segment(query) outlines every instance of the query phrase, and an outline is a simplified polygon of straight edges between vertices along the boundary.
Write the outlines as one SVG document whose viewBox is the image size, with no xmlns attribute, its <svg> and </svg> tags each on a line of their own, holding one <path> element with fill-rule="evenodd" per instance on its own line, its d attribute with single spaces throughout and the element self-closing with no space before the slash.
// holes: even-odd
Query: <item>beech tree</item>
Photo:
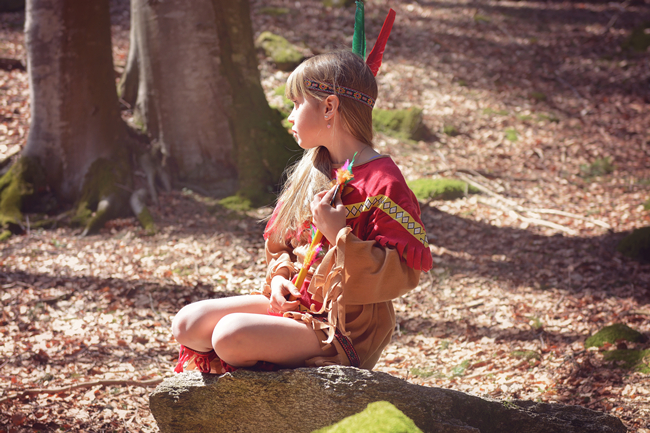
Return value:
<svg viewBox="0 0 650 433">
<path fill-rule="evenodd" d="M 127 66 L 117 88 L 112 64 L 108 0 L 28 0 L 26 8 L 26 38 L 32 119 L 27 144 L 20 158 L 0 180 L 0 220 L 5 230 L 20 231 L 23 212 L 72 209 L 72 219 L 84 225 L 87 233 L 97 230 L 110 217 L 123 213 L 131 207 L 145 225 L 151 222 L 143 200 L 148 195 L 156 203 L 156 188 L 192 185 L 207 190 L 220 197 L 235 196 L 254 205 L 268 204 L 287 162 L 298 147 L 282 127 L 279 115 L 269 107 L 261 87 L 248 1 L 196 0 L 190 7 L 182 0 L 131 0 L 131 43 Z M 127 125 L 120 116 L 118 92 L 123 103 L 134 108 L 133 125 Z M 132 170 L 140 167 L 148 176 L 143 189 L 133 184 Z"/>
</svg>

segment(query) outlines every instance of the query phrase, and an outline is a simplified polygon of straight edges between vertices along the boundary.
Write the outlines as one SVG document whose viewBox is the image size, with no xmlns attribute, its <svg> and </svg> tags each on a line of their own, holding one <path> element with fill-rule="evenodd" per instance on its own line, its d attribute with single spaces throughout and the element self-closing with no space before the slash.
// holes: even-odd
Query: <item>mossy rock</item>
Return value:
<svg viewBox="0 0 650 433">
<path fill-rule="evenodd" d="M 450 200 L 462 197 L 468 194 L 478 193 L 479 190 L 463 181 L 455 179 L 438 178 L 440 179 L 419 179 L 408 182 L 408 185 L 419 200 L 424 201 L 435 199 Z"/>
<path fill-rule="evenodd" d="M 621 240 L 616 249 L 623 254 L 633 259 L 643 263 L 650 263 L 650 226 L 636 229 L 630 234 Z"/>
<path fill-rule="evenodd" d="M 245 212 L 254 209 L 250 200 L 238 195 L 233 195 L 220 200 L 218 203 L 223 207 L 232 211 L 241 212 Z"/>
<path fill-rule="evenodd" d="M 259 10 L 260 15 L 261 14 L 271 16 L 277 16 L 286 15 L 290 13 L 290 9 L 289 8 L 279 7 L 264 7 Z"/>
<path fill-rule="evenodd" d="M 353 433 L 362 432 L 385 433 L 421 433 L 422 431 L 416 426 L 414 422 L 392 404 L 386 401 L 380 401 L 368 404 L 367 408 L 361 412 L 346 418 L 331 426 L 325 427 L 315 431 L 312 433 Z"/>
<path fill-rule="evenodd" d="M 647 340 L 645 336 L 639 332 L 622 323 L 617 323 L 605 327 L 585 340 L 585 348 L 594 347 L 601 347 L 606 343 L 614 344 L 619 340 L 623 340 L 631 342 L 643 342 Z"/>
<path fill-rule="evenodd" d="M 605 352 L 603 358 L 606 361 L 615 361 L 622 362 L 621 367 L 634 370 L 646 374 L 650 374 L 650 349 L 646 350 L 637 350 L 626 349 L 622 350 L 616 350 Z"/>
<path fill-rule="evenodd" d="M 266 30 L 260 34 L 255 43 L 257 47 L 262 48 L 267 56 L 271 58 L 277 68 L 283 71 L 291 71 L 297 67 L 305 58 L 301 51 L 282 36 L 274 34 Z"/>
<path fill-rule="evenodd" d="M 326 7 L 340 7 L 342 8 L 350 6 L 355 4 L 355 0 L 323 0 L 322 4 Z"/>
<path fill-rule="evenodd" d="M 622 44 L 622 49 L 631 49 L 638 52 L 646 52 L 650 46 L 650 33 L 647 32 L 647 29 L 650 29 L 650 22 L 644 22 L 633 29 L 629 37 Z"/>
<path fill-rule="evenodd" d="M 402 139 L 409 140 L 418 140 L 422 138 L 425 133 L 425 129 L 423 124 L 422 109 L 415 107 L 402 110 L 391 110 L 373 109 L 373 128 L 377 131 Z"/>
</svg>

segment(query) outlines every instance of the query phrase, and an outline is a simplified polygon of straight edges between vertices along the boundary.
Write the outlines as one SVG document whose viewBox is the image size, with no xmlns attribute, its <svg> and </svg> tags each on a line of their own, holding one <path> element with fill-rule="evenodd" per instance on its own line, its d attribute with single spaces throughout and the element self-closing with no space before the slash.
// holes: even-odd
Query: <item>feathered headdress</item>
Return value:
<svg viewBox="0 0 650 433">
<path fill-rule="evenodd" d="M 373 74 L 376 76 L 381 65 L 386 44 L 394 23 L 396 14 L 394 10 L 391 8 L 384 22 L 376 43 L 366 59 L 366 50 L 365 27 L 364 5 L 363 1 L 356 1 L 356 6 L 354 32 L 352 46 L 352 51 L 356 54 L 365 59 Z"/>
</svg>

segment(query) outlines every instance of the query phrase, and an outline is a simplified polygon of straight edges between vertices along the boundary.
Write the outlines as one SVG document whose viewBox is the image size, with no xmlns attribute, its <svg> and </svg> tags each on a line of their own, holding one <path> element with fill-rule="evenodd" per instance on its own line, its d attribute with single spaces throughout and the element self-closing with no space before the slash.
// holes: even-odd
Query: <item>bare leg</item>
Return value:
<svg viewBox="0 0 650 433">
<path fill-rule="evenodd" d="M 216 325 L 222 318 L 230 314 L 238 312 L 261 315 L 267 313 L 269 302 L 265 296 L 259 295 L 244 295 L 232 297 L 207 300 L 196 302 L 183 307 L 174 318 L 172 324 L 172 333 L 179 343 L 194 350 L 203 352 L 212 350 L 212 336 Z"/>
<path fill-rule="evenodd" d="M 233 313 L 224 317 L 217 324 L 212 335 L 212 344 L 218 356 L 229 364 L 239 367 L 249 367 L 260 361 L 271 362 L 286 367 L 299 367 L 305 365 L 305 360 L 317 356 L 331 356 L 336 354 L 336 350 L 332 346 L 326 351 L 322 350 L 316 334 L 309 325 L 289 318 L 275 316 L 246 313 Z"/>
</svg>

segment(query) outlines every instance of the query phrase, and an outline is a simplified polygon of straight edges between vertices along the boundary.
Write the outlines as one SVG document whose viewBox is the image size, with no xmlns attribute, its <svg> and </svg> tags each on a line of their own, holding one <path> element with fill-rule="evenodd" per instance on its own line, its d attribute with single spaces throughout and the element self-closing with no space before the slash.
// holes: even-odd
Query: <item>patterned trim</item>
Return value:
<svg viewBox="0 0 650 433">
<path fill-rule="evenodd" d="M 407 212 L 385 195 L 378 195 L 373 197 L 368 197 L 365 202 L 361 203 L 346 205 L 347 212 L 346 219 L 352 219 L 357 217 L 363 212 L 367 212 L 375 208 L 380 209 L 399 223 L 412 235 L 418 240 L 428 249 L 428 243 L 425 230 L 421 224 L 420 224 Z"/>
<path fill-rule="evenodd" d="M 360 367 L 360 359 L 350 339 L 341 333 L 337 327 L 335 330 L 335 337 L 342 347 L 346 354 L 350 362 L 350 365 L 354 367 Z M 328 324 L 327 318 L 323 316 L 313 316 L 315 319 Z"/>
<path fill-rule="evenodd" d="M 342 86 L 337 86 L 335 91 L 333 85 L 309 80 L 304 80 L 305 86 L 309 89 L 323 92 L 331 94 L 336 94 L 348 97 L 354 99 L 367 105 L 371 108 L 373 108 L 376 100 L 361 92 Z"/>
</svg>

